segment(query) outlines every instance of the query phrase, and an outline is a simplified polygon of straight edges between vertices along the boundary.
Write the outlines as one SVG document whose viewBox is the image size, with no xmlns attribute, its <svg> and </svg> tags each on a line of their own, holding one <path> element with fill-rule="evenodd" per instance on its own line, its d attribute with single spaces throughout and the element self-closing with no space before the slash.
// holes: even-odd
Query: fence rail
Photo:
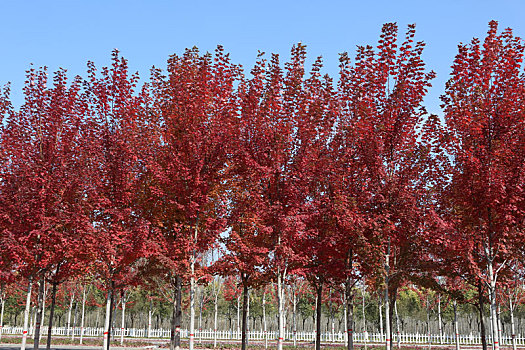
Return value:
<svg viewBox="0 0 525 350">
<path fill-rule="evenodd" d="M 455 338 L 453 335 L 419 334 L 393 334 L 394 341 L 396 344 L 399 338 L 400 343 L 421 344 L 428 344 L 430 338 L 430 342 L 434 344 L 455 344 Z M 126 338 L 170 338 L 171 330 L 167 329 L 152 329 L 149 331 L 143 328 L 128 328 L 124 329 L 116 328 L 112 331 L 116 338 L 121 336 L 123 331 Z M 82 332 L 84 337 L 102 337 L 104 332 L 104 328 L 99 328 L 87 327 L 83 329 L 79 327 L 54 327 L 52 330 L 52 335 L 78 337 Z M 212 329 L 196 330 L 195 339 L 213 340 L 216 334 L 217 340 L 241 340 L 241 333 L 238 331 L 215 331 Z M 361 333 L 353 333 L 354 342 L 363 343 L 380 343 L 385 341 L 385 336 L 377 333 Z M 285 340 L 291 341 L 295 340 L 299 342 L 314 342 L 316 333 L 314 332 L 285 332 Z M 339 332 L 323 332 L 321 335 L 321 341 L 325 342 L 340 343 L 346 342 L 347 334 Z M 248 340 L 254 340 L 261 341 L 266 339 L 271 340 L 276 340 L 278 336 L 278 332 L 248 331 Z M 478 335 L 459 335 L 459 341 L 461 345 L 481 344 L 481 337 Z M 1 334 L 17 335 L 21 335 L 23 330 L 22 327 L 2 326 L 0 329 Z M 500 343 L 504 345 L 512 345 L 512 336 L 508 335 L 502 335 Z M 525 338 L 521 335 L 515 335 L 517 345 L 525 345 Z M 189 331 L 185 329 L 181 329 L 181 337 L 186 339 L 189 335 Z M 31 336 L 34 332 L 32 326 L 28 331 Z M 47 334 L 47 326 L 41 330 Z M 488 342 L 491 343 L 491 337 L 488 337 Z"/>
</svg>

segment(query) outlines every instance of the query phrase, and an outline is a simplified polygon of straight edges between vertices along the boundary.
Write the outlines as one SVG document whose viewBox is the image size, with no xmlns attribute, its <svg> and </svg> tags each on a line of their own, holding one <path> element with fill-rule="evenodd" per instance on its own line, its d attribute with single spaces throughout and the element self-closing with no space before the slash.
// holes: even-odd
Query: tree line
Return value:
<svg viewBox="0 0 525 350">
<path fill-rule="evenodd" d="M 499 349 L 499 307 L 504 290 L 518 290 L 523 277 L 525 128 L 525 76 L 523 72 L 523 42 L 508 29 L 498 32 L 498 23 L 492 20 L 486 38 L 459 45 L 441 101 L 442 115 L 430 115 L 422 102 L 436 73 L 428 70 L 422 57 L 425 44 L 415 39 L 415 25 L 410 25 L 401 39 L 395 23 L 384 24 L 377 46 L 359 46 L 353 60 L 347 52 L 340 55 L 338 77 L 322 74 L 322 57 L 317 58 L 308 72 L 305 67 L 306 49 L 301 43 L 292 47 L 290 59 L 282 64 L 279 55 L 260 53 L 249 73 L 233 61 L 220 45 L 213 55 L 194 48 L 168 58 L 166 71 L 153 67 L 148 81 L 139 85 L 139 75 L 129 73 L 127 61 L 114 50 L 111 66 L 99 69 L 89 61 L 86 76 L 69 79 L 63 68 L 49 78 L 46 69 L 28 69 L 24 90 L 25 101 L 19 109 L 11 105 L 8 84 L 0 97 L 0 280 L 3 286 L 24 283 L 26 292 L 22 349 L 26 346 L 32 293 L 38 295 L 34 349 L 38 349 L 45 281 L 52 286 L 48 338 L 49 347 L 57 288 L 64 282 L 98 283 L 106 298 L 104 347 L 109 349 L 112 313 L 116 295 L 135 285 L 167 283 L 172 307 L 170 349 L 180 349 L 183 288 L 189 288 L 189 348 L 195 348 L 196 286 L 212 281 L 214 276 L 235 277 L 242 292 L 242 348 L 246 349 L 248 290 L 273 284 L 278 318 L 278 350 L 283 349 L 286 288 L 296 278 L 310 283 L 316 294 L 316 349 L 320 348 L 323 291 L 332 286 L 343 286 L 349 349 L 353 349 L 355 285 L 365 283 L 382 294 L 387 350 L 392 349 L 393 309 L 401 287 L 412 285 L 430 289 L 465 304 L 468 290 L 475 289 L 480 317 L 488 303 L 494 348 Z M 484 349 L 487 345 L 483 323 L 481 327 Z"/>
</svg>

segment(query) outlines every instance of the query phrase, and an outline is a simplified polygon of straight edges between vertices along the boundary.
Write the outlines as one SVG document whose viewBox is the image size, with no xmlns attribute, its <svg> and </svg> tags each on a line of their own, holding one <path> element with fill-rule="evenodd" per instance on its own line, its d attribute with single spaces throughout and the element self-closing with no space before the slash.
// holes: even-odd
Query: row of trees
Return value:
<svg viewBox="0 0 525 350">
<path fill-rule="evenodd" d="M 276 287 L 278 321 L 278 349 L 282 349 L 284 334 L 285 285 L 298 278 L 308 281 L 317 291 L 317 349 L 320 345 L 322 291 L 329 285 L 345 285 L 349 346 L 352 350 L 354 286 L 362 280 L 384 292 L 386 348 L 392 348 L 392 307 L 402 286 L 411 283 L 451 295 L 459 302 L 464 301 L 463 288 L 476 287 L 480 314 L 488 296 L 495 349 L 499 348 L 497 313 L 498 291 L 522 279 L 525 141 L 525 80 L 522 63 L 524 45 L 509 28 L 498 34 L 496 22 L 491 22 L 486 40 L 460 45 L 442 101 L 443 117 L 428 115 L 422 102 L 435 74 L 427 71 L 422 58 L 424 43 L 415 41 L 415 26 L 409 26 L 404 39 L 399 41 L 396 24 L 384 24 L 377 47 L 359 47 L 352 63 L 348 54 L 341 54 L 338 80 L 322 74 L 322 59 L 316 59 L 309 73 L 305 71 L 306 48 L 300 44 L 293 47 L 290 60 L 282 65 L 278 55 L 259 55 L 249 75 L 219 47 L 214 54 L 201 54 L 195 48 L 169 58 L 166 72 L 153 67 L 149 81 L 138 87 L 139 77 L 128 73 L 127 63 L 115 50 L 111 67 L 98 70 L 89 62 L 87 76 L 68 83 L 65 70 L 59 70 L 49 82 L 45 68 L 28 70 L 24 104 L 16 110 L 10 102 L 8 85 L 0 99 L 1 131 L 0 166 L 0 278 L 3 284 L 26 280 L 27 293 L 22 350 L 25 349 L 32 290 L 38 286 L 37 310 L 42 310 L 44 280 L 52 284 L 51 329 L 56 288 L 64 281 L 98 279 L 106 293 L 105 347 L 109 348 L 110 323 L 115 294 L 131 286 L 161 280 L 171 285 L 173 307 L 171 350 L 179 348 L 183 285 L 189 285 L 189 348 L 194 349 L 196 286 L 215 275 L 238 277 L 246 306 L 249 289 L 271 283 Z M 42 312 L 37 313 L 35 344 L 37 350 Z M 243 350 L 246 345 L 246 307 L 242 318 Z M 216 252 L 211 259 L 203 259 L 211 251 Z"/>
<path fill-rule="evenodd" d="M 399 290 L 394 307 L 394 329 L 397 334 L 432 334 L 440 341 L 450 341 L 455 333 L 454 327 L 457 321 L 460 334 L 480 336 L 480 324 L 475 306 L 477 298 L 474 290 L 467 290 L 464 303 L 455 306 L 452 297 L 413 286 L 405 286 Z M 156 284 L 128 288 L 119 294 L 114 304 L 112 328 L 142 329 L 142 337 L 158 337 L 158 329 L 169 329 L 171 306 L 168 287 Z M 104 292 L 92 284 L 82 286 L 73 281 L 61 284 L 58 288 L 55 307 L 55 326 L 69 328 L 68 334 L 82 344 L 86 336 L 91 335 L 92 329 L 102 327 L 105 302 Z M 211 283 L 199 285 L 196 295 L 196 325 L 199 330 L 195 336 L 202 341 L 202 331 L 215 330 L 215 345 L 220 334 L 226 332 L 235 336 L 240 335 L 240 295 L 236 281 L 232 279 L 220 279 Z M 285 324 L 288 331 L 287 336 L 295 345 L 302 337 L 301 332 L 312 332 L 315 327 L 315 291 L 307 281 L 295 280 L 292 285 L 286 285 Z M 277 328 L 276 294 L 274 288 L 270 285 L 250 290 L 247 309 L 247 328 L 251 331 L 266 332 L 266 343 L 272 340 Z M 384 329 L 380 291 L 361 284 L 355 289 L 354 310 L 354 332 L 359 333 L 369 332 L 379 334 L 384 338 Z M 344 291 L 342 286 L 331 286 L 324 290 L 322 304 L 322 333 L 335 339 L 338 334 L 346 332 Z M 515 334 L 524 334 L 525 317 L 523 305 L 523 289 L 519 288 L 517 295 L 515 290 L 507 290 L 499 295 L 498 315 L 501 323 L 500 333 L 508 337 L 511 333 L 510 316 L 515 318 Z M 6 291 L 3 319 L 8 328 L 22 326 L 23 316 L 24 292 L 13 285 Z M 49 320 L 50 285 L 45 285 L 42 324 L 46 325 Z M 188 327 L 189 294 L 185 288 L 182 303 L 183 313 L 182 328 Z M 32 306 L 30 320 L 34 330 L 36 307 Z M 122 335 L 112 336 L 123 344 Z M 509 299 L 515 304 L 511 314 Z M 32 303 L 36 304 L 37 298 L 33 294 Z"/>
</svg>

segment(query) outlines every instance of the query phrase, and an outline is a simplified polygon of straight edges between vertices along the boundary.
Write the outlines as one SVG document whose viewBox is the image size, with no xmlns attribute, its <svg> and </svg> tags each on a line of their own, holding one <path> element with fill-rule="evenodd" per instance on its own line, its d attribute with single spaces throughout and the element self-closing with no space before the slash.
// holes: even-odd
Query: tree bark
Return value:
<svg viewBox="0 0 525 350">
<path fill-rule="evenodd" d="M 481 334 L 482 348 L 483 350 L 487 350 L 487 346 L 486 333 L 483 315 L 483 298 L 481 280 L 479 280 L 478 283 L 478 307 L 479 311 L 480 327 Z"/>
<path fill-rule="evenodd" d="M 42 319 L 43 304 L 44 290 L 44 281 L 43 277 L 42 277 L 39 282 L 38 296 L 37 301 L 37 306 L 35 320 L 35 327 L 33 341 L 34 341 L 34 345 L 33 346 L 34 350 L 39 350 L 40 334 Z"/>
<path fill-rule="evenodd" d="M 120 344 L 122 345 L 124 340 L 125 322 L 126 301 L 126 293 L 124 290 L 121 295 L 122 306 L 121 325 L 121 329 Z"/>
<path fill-rule="evenodd" d="M 441 307 L 441 297 L 439 293 L 438 295 L 438 322 L 439 330 L 440 344 L 443 344 L 443 332 L 442 326 Z"/>
<path fill-rule="evenodd" d="M 489 282 L 489 292 L 490 308 L 491 324 L 493 340 L 493 344 L 494 350 L 499 350 L 500 346 L 499 341 L 499 337 L 497 317 L 496 292 L 496 278 L 493 267 L 492 254 L 489 255 L 489 250 L 487 247 L 487 255 L 488 265 L 487 263 Z"/>
<path fill-rule="evenodd" d="M 248 297 L 248 293 L 249 291 L 247 282 L 243 280 L 243 294 L 242 315 L 242 325 L 241 346 L 241 350 L 246 350 L 247 346 L 247 315 Z"/>
<path fill-rule="evenodd" d="M 294 347 L 297 346 L 297 322 L 296 318 L 297 300 L 295 285 L 293 288 L 293 297 L 292 301 L 293 305 L 293 343 Z M 264 298 L 264 294 L 263 292 L 263 296 Z"/>
<path fill-rule="evenodd" d="M 48 326 L 48 328 L 46 350 L 50 350 L 52 334 L 52 330 L 54 319 L 54 314 L 56 302 L 56 294 L 58 282 L 54 281 L 52 283 L 52 293 L 50 311 Z"/>
<path fill-rule="evenodd" d="M 0 298 L 1 302 L 0 307 L 0 341 L 2 337 L 3 323 L 4 314 L 5 304 L 5 293 L 2 285 L 2 289 L 0 291 Z"/>
<path fill-rule="evenodd" d="M 264 288 L 263 293 L 262 305 L 263 317 L 264 338 L 265 342 L 265 349 L 267 349 L 268 345 L 267 323 L 266 318 L 266 310 L 265 306 L 266 302 L 265 297 L 266 288 Z"/>
<path fill-rule="evenodd" d="M 237 333 L 238 335 L 241 331 L 241 326 L 240 328 L 241 322 L 240 317 L 240 309 L 241 311 L 240 304 L 240 296 L 238 296 L 237 299 Z"/>
<path fill-rule="evenodd" d="M 199 306 L 199 319 L 198 323 L 199 335 L 199 344 L 202 344 L 202 312 L 204 301 L 205 296 L 205 292 L 204 288 L 201 288 L 201 296 Z"/>
<path fill-rule="evenodd" d="M 73 291 L 70 301 L 68 312 L 67 325 L 67 336 L 71 335 L 70 334 L 71 322 L 71 316 L 74 299 L 74 295 L 75 291 Z"/>
<path fill-rule="evenodd" d="M 320 350 L 321 346 L 321 333 L 322 303 L 322 298 L 323 282 L 319 281 L 318 285 L 316 287 L 317 298 L 316 303 L 316 337 L 315 348 L 316 350 Z"/>
<path fill-rule="evenodd" d="M 380 332 L 381 342 L 383 342 L 384 335 L 383 322 L 383 318 L 382 303 L 382 299 L 380 293 L 378 296 L 379 301 L 378 304 L 379 320 L 379 324 Z"/>
<path fill-rule="evenodd" d="M 177 275 L 175 278 L 175 290 L 173 304 L 173 310 L 171 327 L 170 350 L 180 350 L 181 344 L 181 336 L 180 332 L 181 328 L 182 312 L 181 300 L 182 296 L 182 282 L 181 277 Z"/>
<path fill-rule="evenodd" d="M 514 312 L 514 307 L 512 299 L 512 295 L 509 295 L 509 309 L 510 313 L 511 329 L 512 344 L 513 350 L 516 350 L 517 346 L 516 339 L 515 327 Z"/>
<path fill-rule="evenodd" d="M 106 311 L 104 329 L 104 341 L 103 346 L 105 350 L 109 350 L 110 346 L 110 337 L 111 321 L 112 299 L 112 295 L 113 291 L 111 287 L 108 290 L 106 304 Z"/>
<path fill-rule="evenodd" d="M 386 350 L 391 350 L 391 343 L 392 335 L 391 331 L 390 312 L 389 289 L 389 281 L 390 263 L 389 265 L 390 259 L 390 238 L 388 241 L 387 250 L 385 256 L 385 314 L 385 320 L 386 342 L 385 340 Z"/>
<path fill-rule="evenodd" d="M 24 319 L 23 332 L 22 337 L 21 350 L 25 350 L 26 348 L 27 338 L 28 334 L 29 318 L 31 303 L 32 281 L 33 281 L 32 277 L 29 277 L 28 284 L 26 303 L 26 307 L 24 313 Z"/>
<path fill-rule="evenodd" d="M 345 289 L 346 308 L 347 312 L 346 316 L 347 330 L 347 350 L 354 350 L 353 332 L 354 334 L 354 323 L 353 302 L 354 296 L 352 288 L 353 284 L 353 280 L 350 276 L 346 278 Z"/>
<path fill-rule="evenodd" d="M 400 332 L 400 325 L 399 316 L 397 308 L 397 296 L 396 299 L 394 302 L 394 307 L 396 322 L 396 335 L 397 347 L 399 350 L 401 345 Z M 430 332 L 428 332 L 429 336 L 429 340 L 430 338 Z M 428 316 L 428 313 L 427 314 Z"/>
<path fill-rule="evenodd" d="M 150 338 L 151 338 L 151 333 L 152 327 L 151 329 L 152 323 L 152 301 L 151 296 L 150 294 L 150 299 L 148 313 L 148 322 L 147 337 Z"/>
<path fill-rule="evenodd" d="M 459 328 L 457 314 L 457 301 L 455 300 L 453 301 L 454 317 L 454 322 L 455 338 L 456 350 L 460 350 L 459 335 Z"/>
<path fill-rule="evenodd" d="M 77 320 L 78 312 L 78 302 L 75 303 L 75 304 L 73 320 L 72 326 L 71 339 L 73 342 L 75 334 L 75 329 Z"/>
<path fill-rule="evenodd" d="M 85 313 L 85 306 L 87 297 L 86 294 L 86 287 L 84 284 L 83 291 L 82 302 L 81 319 L 80 334 L 80 338 L 79 343 L 82 344 L 83 342 L 84 329 Z"/>
<path fill-rule="evenodd" d="M 190 281 L 190 322 L 189 326 L 190 330 L 189 339 L 189 350 L 194 350 L 195 330 L 195 291 L 196 287 L 195 270 L 196 258 L 197 258 L 196 254 L 196 249 L 194 248 L 191 256 L 190 267 L 190 274 L 191 272 Z M 193 240 L 193 244 L 196 245 L 198 236 L 198 218 L 195 224 Z"/>
<path fill-rule="evenodd" d="M 278 270 L 277 277 L 277 286 L 278 308 L 278 350 L 282 350 L 283 346 L 284 336 L 284 290 L 283 286 L 284 280 L 284 273 Z"/>
<path fill-rule="evenodd" d="M 362 291 L 362 307 L 363 325 L 362 323 L 363 330 L 363 334 L 365 346 L 365 350 L 367 347 L 367 335 L 368 335 L 366 327 L 367 326 L 366 322 L 365 301 L 365 289 L 364 284 L 361 293 Z"/>
<path fill-rule="evenodd" d="M 430 320 L 430 306 L 428 298 L 428 296 L 427 294 L 426 301 L 426 306 L 427 326 L 428 344 L 428 348 L 431 349 L 431 339 Z M 397 316 L 397 309 L 396 311 L 396 318 Z"/>
<path fill-rule="evenodd" d="M 215 294 L 214 313 L 214 349 L 217 345 L 217 326 L 218 308 L 218 298 L 220 290 L 217 290 Z M 218 285 L 217 288 L 219 288 Z"/>
</svg>

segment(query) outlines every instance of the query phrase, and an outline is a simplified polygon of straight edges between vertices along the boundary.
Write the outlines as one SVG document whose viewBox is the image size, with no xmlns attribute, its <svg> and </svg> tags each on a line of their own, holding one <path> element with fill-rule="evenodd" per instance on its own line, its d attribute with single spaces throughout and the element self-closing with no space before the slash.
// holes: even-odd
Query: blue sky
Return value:
<svg viewBox="0 0 525 350">
<path fill-rule="evenodd" d="M 491 19 L 499 20 L 500 28 L 511 27 L 518 36 L 525 36 L 525 1 L 513 0 L 485 1 L 481 0 L 431 1 L 356 1 L 352 0 L 342 1 L 224 1 L 116 1 L 110 0 L 70 1 L 18 1 L 0 0 L 0 84 L 12 83 L 12 99 L 17 107 L 21 104 L 24 73 L 31 63 L 37 66 L 48 66 L 52 72 L 60 67 L 66 68 L 71 76 L 84 73 L 87 60 L 93 60 L 98 67 L 109 64 L 111 50 L 117 47 L 128 60 L 132 71 L 139 71 L 142 77 L 147 77 L 151 66 L 165 67 L 166 60 L 171 53 L 183 53 L 184 48 L 196 46 L 203 51 L 213 51 L 218 43 L 223 45 L 234 61 L 243 64 L 247 70 L 253 65 L 258 50 L 279 53 L 284 59 L 288 57 L 291 46 L 300 41 L 308 46 L 310 62 L 318 55 L 322 55 L 325 62 L 325 71 L 335 76 L 337 72 L 338 53 L 345 51 L 354 53 L 356 45 L 376 44 L 383 22 L 397 22 L 403 32 L 408 23 L 416 23 L 417 39 L 425 41 L 427 46 L 424 56 L 429 68 L 437 72 L 438 76 L 426 100 L 427 108 L 434 113 L 439 113 L 439 96 L 443 90 L 459 42 L 468 42 L 474 37 L 484 37 Z"/>
</svg>

